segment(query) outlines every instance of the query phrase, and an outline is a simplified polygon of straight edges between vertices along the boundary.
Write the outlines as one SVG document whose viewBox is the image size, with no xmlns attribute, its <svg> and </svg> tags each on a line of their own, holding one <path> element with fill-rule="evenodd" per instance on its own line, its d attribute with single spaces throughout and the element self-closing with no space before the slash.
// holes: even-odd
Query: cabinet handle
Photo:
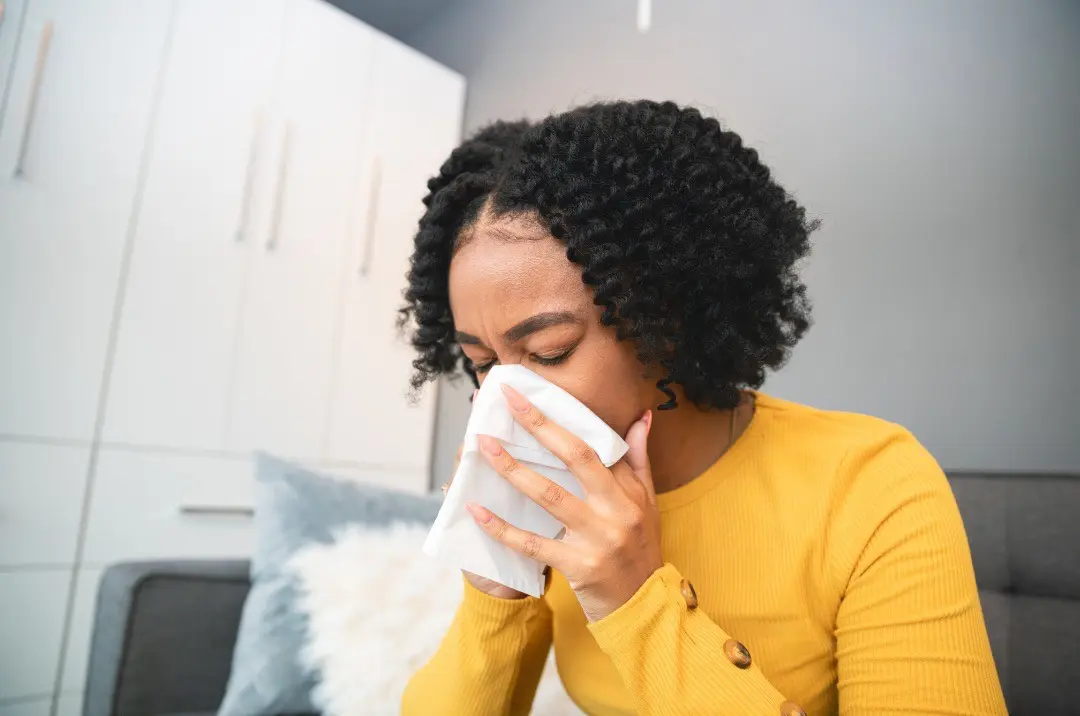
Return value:
<svg viewBox="0 0 1080 716">
<path fill-rule="evenodd" d="M 235 516 L 242 517 L 253 517 L 255 512 L 253 507 L 233 506 L 207 505 L 183 505 L 179 507 L 180 514 L 185 515 Z"/>
<path fill-rule="evenodd" d="M 24 166 L 29 144 L 30 136 L 36 113 L 45 66 L 51 46 L 53 31 L 53 21 L 48 21 L 43 27 L 39 40 L 33 76 L 28 99 L 28 106 L 18 150 L 17 157 L 12 177 L 18 179 L 25 175 Z"/>
<path fill-rule="evenodd" d="M 369 274 L 374 241 L 374 236 L 377 224 L 379 202 L 382 180 L 380 157 L 376 157 L 372 166 L 372 175 L 364 242 L 358 271 L 359 277 L 365 277 Z"/>
<path fill-rule="evenodd" d="M 278 247 L 280 238 L 280 227 L 282 219 L 284 194 L 285 194 L 292 129 L 290 123 L 286 122 L 283 129 L 280 150 L 278 160 L 278 167 L 273 206 L 270 231 L 266 245 L 266 251 L 272 251 Z"/>
<path fill-rule="evenodd" d="M 254 115 L 252 133 L 248 155 L 242 192 L 240 211 L 235 238 L 237 242 L 243 242 L 248 231 L 250 219 L 250 208 L 254 183 L 255 170 L 258 164 L 258 150 L 261 144 L 263 129 L 263 116 L 261 110 L 257 110 Z"/>
</svg>

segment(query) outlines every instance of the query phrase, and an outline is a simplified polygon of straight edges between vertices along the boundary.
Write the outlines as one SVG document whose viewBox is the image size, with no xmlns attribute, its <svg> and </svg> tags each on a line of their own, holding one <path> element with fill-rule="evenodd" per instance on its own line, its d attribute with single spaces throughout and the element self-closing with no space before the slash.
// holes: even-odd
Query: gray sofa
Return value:
<svg viewBox="0 0 1080 716">
<path fill-rule="evenodd" d="M 1059 716 L 1080 714 L 1080 475 L 990 474 L 954 474 L 950 477 L 967 529 L 992 646 L 1012 716 Z M 248 584 L 247 562 L 167 562 L 119 564 L 106 570 L 100 586 L 85 700 L 85 716 L 145 716 L 213 713 L 224 694 L 239 619 Z"/>
</svg>

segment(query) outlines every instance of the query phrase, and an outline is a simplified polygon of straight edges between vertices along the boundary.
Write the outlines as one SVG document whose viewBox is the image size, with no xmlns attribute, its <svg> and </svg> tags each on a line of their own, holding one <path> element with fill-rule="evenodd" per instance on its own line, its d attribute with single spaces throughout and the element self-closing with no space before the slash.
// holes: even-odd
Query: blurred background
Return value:
<svg viewBox="0 0 1080 716">
<path fill-rule="evenodd" d="M 593 100 L 646 98 L 694 105 L 742 135 L 822 225 L 805 271 L 816 324 L 765 391 L 814 406 L 869 413 L 908 426 L 947 470 L 1066 475 L 1080 471 L 1080 3 L 1067 0 L 754 2 L 675 0 L 112 0 L 0 0 L 0 716 L 115 712 L 117 671 L 104 630 L 99 586 L 111 566 L 151 560 L 228 559 L 242 587 L 219 611 L 232 630 L 215 654 L 195 653 L 191 663 L 221 665 L 205 689 L 166 708 L 136 700 L 127 713 L 197 711 L 221 699 L 247 582 L 247 558 L 261 549 L 257 515 L 270 514 L 250 455 L 262 450 L 334 479 L 422 496 L 447 479 L 469 412 L 469 381 L 444 381 L 409 401 L 410 354 L 394 325 L 424 185 L 459 139 L 494 119 L 535 118 Z M 194 617 L 207 603 L 188 595 L 178 601 Z M 158 641 L 148 654 L 179 653 L 175 644 Z"/>
<path fill-rule="evenodd" d="M 748 3 L 653 0 L 648 32 L 638 31 L 635 3 L 624 0 L 517 2 L 468 0 L 431 4 L 429 15 L 412 27 L 399 26 L 408 42 L 468 77 L 465 131 L 497 118 L 538 117 L 589 100 L 638 97 L 690 103 L 719 118 L 760 152 L 783 185 L 823 222 L 806 273 L 816 322 L 787 367 L 769 380 L 764 390 L 822 407 L 871 413 L 906 425 L 950 468 L 1069 470 L 1080 466 L 1080 372 L 1074 369 L 1080 349 L 1080 133 L 1080 4 L 1073 2 L 904 2 Z M 462 433 L 467 387 L 440 392 L 439 424 L 462 427 L 437 433 L 436 465 L 447 465 L 454 434 Z"/>
</svg>

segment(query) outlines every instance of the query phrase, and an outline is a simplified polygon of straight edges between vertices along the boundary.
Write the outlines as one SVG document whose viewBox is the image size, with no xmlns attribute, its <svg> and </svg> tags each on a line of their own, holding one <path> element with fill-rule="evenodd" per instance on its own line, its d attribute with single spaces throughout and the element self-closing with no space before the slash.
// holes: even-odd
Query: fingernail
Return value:
<svg viewBox="0 0 1080 716">
<path fill-rule="evenodd" d="M 652 411 L 647 409 L 641 419 L 645 426 L 647 433 L 651 430 L 652 416 Z"/>
<path fill-rule="evenodd" d="M 503 384 L 501 388 L 510 407 L 519 412 L 524 412 L 528 410 L 529 404 L 527 400 L 519 393 L 507 384 Z"/>
<path fill-rule="evenodd" d="M 466 502 L 466 508 L 470 513 L 476 522 L 483 524 L 489 523 L 492 517 L 492 513 L 477 504 L 470 502 Z"/>
<path fill-rule="evenodd" d="M 484 452 L 493 457 L 497 457 L 502 454 L 503 450 L 498 440 L 490 436 L 484 435 L 479 435 L 478 439 Z"/>
</svg>

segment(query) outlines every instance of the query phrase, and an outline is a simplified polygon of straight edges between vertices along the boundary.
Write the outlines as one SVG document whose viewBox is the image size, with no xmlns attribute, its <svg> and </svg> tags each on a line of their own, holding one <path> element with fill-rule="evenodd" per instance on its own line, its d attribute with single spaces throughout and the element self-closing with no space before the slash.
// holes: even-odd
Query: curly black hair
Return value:
<svg viewBox="0 0 1080 716">
<path fill-rule="evenodd" d="M 402 325 L 415 324 L 410 339 L 417 351 L 413 388 L 461 366 L 475 378 L 456 341 L 448 294 L 449 263 L 462 237 L 483 210 L 495 216 L 520 215 L 536 218 L 566 247 L 568 258 L 583 267 L 583 281 L 592 288 L 604 325 L 615 327 L 617 339 L 633 341 L 641 363 L 661 370 L 658 388 L 669 397 L 660 410 L 677 406 L 671 384 L 679 384 L 688 400 L 702 408 L 728 409 L 738 404 L 740 387 L 759 388 L 767 371 L 780 367 L 810 325 L 810 305 L 796 266 L 810 251 L 809 235 L 818 227 L 801 206 L 776 183 L 754 149 L 745 147 L 739 134 L 724 130 L 718 121 L 670 102 L 637 101 L 593 104 L 549 117 L 539 122 L 497 122 L 481 130 L 455 150 L 428 185 L 427 210 L 420 221 L 400 318 Z"/>
</svg>

